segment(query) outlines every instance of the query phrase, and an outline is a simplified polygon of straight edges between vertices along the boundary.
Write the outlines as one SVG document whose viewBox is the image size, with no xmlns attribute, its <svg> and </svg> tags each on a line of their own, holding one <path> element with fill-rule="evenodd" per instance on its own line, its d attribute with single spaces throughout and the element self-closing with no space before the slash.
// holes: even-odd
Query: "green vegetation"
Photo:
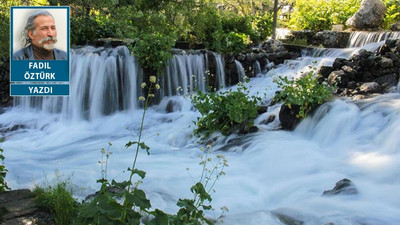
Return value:
<svg viewBox="0 0 400 225">
<path fill-rule="evenodd" d="M 333 0 L 291 0 L 294 4 L 294 11 L 292 14 L 288 24 L 289 27 L 296 30 L 316 30 L 314 31 L 330 30 L 333 25 L 337 24 L 341 24 L 345 25 L 345 22 L 358 10 L 361 0 L 339 0 L 341 1 Z"/>
<path fill-rule="evenodd" d="M 9 39 L 9 8 L 12 4 L 16 6 L 23 5 L 67 5 L 71 7 L 71 44 L 84 44 L 89 41 L 101 38 L 117 38 L 127 40 L 128 43 L 133 43 L 131 49 L 133 54 L 137 56 L 143 67 L 156 72 L 162 68 L 171 54 L 171 50 L 177 40 L 189 42 L 193 46 L 200 44 L 204 44 L 206 48 L 220 52 L 230 52 L 237 53 L 245 50 L 250 44 L 266 39 L 271 33 L 272 25 L 271 0 L 238 1 L 228 0 L 140 0 L 136 1 L 130 0 L 104 1 L 100 0 L 7 0 L 0 4 L 0 36 L 3 41 Z M 0 55 L 8 56 L 9 47 L 7 42 L 1 42 L 0 47 Z"/>
<path fill-rule="evenodd" d="M 202 136 L 205 138 L 209 137 L 213 132 L 218 131 L 225 135 L 229 135 L 236 129 L 247 131 L 254 124 L 254 120 L 258 114 L 258 105 L 260 98 L 253 96 L 249 97 L 249 93 L 246 87 L 239 85 L 237 91 L 230 90 L 223 92 L 214 92 L 208 93 L 198 92 L 198 94 L 192 96 L 192 102 L 202 115 L 196 123 L 197 127 L 194 131 L 196 135 Z"/>
<path fill-rule="evenodd" d="M 5 158 L 3 154 L 4 149 L 0 148 L 0 193 L 5 191 L 9 190 L 9 188 L 5 180 L 6 175 L 8 171 L 5 167 L 4 162 Z M 2 143 L 4 141 L 3 138 L 0 138 L 0 143 Z"/>
<path fill-rule="evenodd" d="M 37 205 L 41 208 L 51 213 L 53 216 L 54 221 L 56 225 L 68 225 L 72 224 L 73 220 L 77 214 L 77 207 L 78 203 L 73 197 L 73 185 L 69 179 L 64 180 L 60 180 L 60 175 L 54 182 L 54 184 L 42 186 L 36 186 L 33 191 Z"/>
<path fill-rule="evenodd" d="M 282 102 L 290 108 L 295 105 L 300 106 L 300 110 L 297 116 L 299 118 L 306 118 L 308 113 L 331 98 L 332 94 L 333 88 L 329 86 L 324 84 L 320 84 L 317 79 L 313 76 L 314 72 L 312 71 L 305 76 L 295 79 L 290 80 L 286 77 L 280 77 L 275 81 L 282 90 L 274 97 L 274 101 L 278 102 Z"/>
<path fill-rule="evenodd" d="M 385 29 L 389 29 L 392 24 L 396 23 L 400 23 L 400 1 L 396 0 L 385 0 L 383 1 L 387 8 L 386 17 L 385 15 L 384 22 L 384 27 Z"/>
</svg>

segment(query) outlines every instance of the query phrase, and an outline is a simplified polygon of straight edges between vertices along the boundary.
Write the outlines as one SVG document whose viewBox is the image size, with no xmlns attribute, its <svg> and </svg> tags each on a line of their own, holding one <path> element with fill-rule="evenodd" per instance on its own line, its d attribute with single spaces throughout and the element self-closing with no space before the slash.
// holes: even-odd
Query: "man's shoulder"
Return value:
<svg viewBox="0 0 400 225">
<path fill-rule="evenodd" d="M 29 60 L 32 56 L 33 58 L 33 53 L 31 48 L 29 47 L 31 46 L 26 46 L 28 47 L 25 47 L 17 51 L 13 54 L 13 60 Z"/>
<path fill-rule="evenodd" d="M 64 51 L 60 49 L 54 48 L 55 59 L 58 60 L 67 60 L 68 58 L 67 56 L 67 52 Z"/>
</svg>

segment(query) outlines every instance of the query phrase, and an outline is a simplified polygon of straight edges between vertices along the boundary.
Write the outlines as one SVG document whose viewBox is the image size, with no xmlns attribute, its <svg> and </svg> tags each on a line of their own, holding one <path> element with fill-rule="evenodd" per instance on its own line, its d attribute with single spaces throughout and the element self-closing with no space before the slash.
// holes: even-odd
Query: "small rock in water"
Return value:
<svg viewBox="0 0 400 225">
<path fill-rule="evenodd" d="M 167 104 L 166 109 L 167 113 L 173 113 L 171 112 L 181 111 L 182 109 L 182 107 L 179 102 L 178 102 L 174 100 L 169 100 Z"/>
<path fill-rule="evenodd" d="M 351 180 L 345 178 L 337 182 L 335 186 L 332 190 L 328 190 L 323 192 L 323 196 L 328 196 L 341 194 L 344 195 L 353 195 L 358 193 L 358 191 L 354 185 Z"/>
</svg>

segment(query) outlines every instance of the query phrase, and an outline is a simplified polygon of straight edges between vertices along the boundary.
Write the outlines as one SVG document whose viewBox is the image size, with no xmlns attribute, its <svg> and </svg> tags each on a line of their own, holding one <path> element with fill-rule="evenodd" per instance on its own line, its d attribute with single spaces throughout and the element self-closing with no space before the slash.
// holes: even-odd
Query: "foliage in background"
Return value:
<svg viewBox="0 0 400 225">
<path fill-rule="evenodd" d="M 275 80 L 279 88 L 283 90 L 276 94 L 273 100 L 277 102 L 282 102 L 290 108 L 295 105 L 300 106 L 300 110 L 297 116 L 299 118 L 306 118 L 308 113 L 331 98 L 332 94 L 333 88 L 325 84 L 319 83 L 317 79 L 313 75 L 315 71 L 311 71 L 306 75 L 297 79 L 290 79 L 290 80 L 286 77 L 279 77 L 279 79 Z"/>
<path fill-rule="evenodd" d="M 170 51 L 176 40 L 187 41 L 193 46 L 203 44 L 208 49 L 220 52 L 230 52 L 237 53 L 245 50 L 249 44 L 264 40 L 270 35 L 272 26 L 271 0 L 238 1 L 228 0 L 187 0 L 183 1 L 173 0 L 115 0 L 111 1 L 93 0 L 7 0 L 0 4 L 0 33 L 2 40 L 9 39 L 9 5 L 67 5 L 71 7 L 71 45 L 78 45 L 101 38 L 117 38 L 127 40 L 133 40 L 138 43 L 133 52 L 144 66 L 153 70 L 159 70 L 161 64 L 165 65 L 166 59 L 171 56 Z M 8 42 L 1 42 L 0 47 L 0 54 L 8 56 Z M 143 43 L 154 40 L 157 44 Z M 144 53 L 153 53 L 145 58 Z"/>
<path fill-rule="evenodd" d="M 389 29 L 391 24 L 400 23 L 400 1 L 398 0 L 385 0 L 383 1 L 386 6 L 387 10 L 384 20 L 384 27 L 385 29 Z"/>
<path fill-rule="evenodd" d="M 137 56 L 139 61 L 144 68 L 149 68 L 153 70 L 158 71 L 163 67 L 168 59 L 172 57 L 171 49 L 174 45 L 175 41 L 173 37 L 166 35 L 162 33 L 155 32 L 153 33 L 144 33 L 138 36 L 135 42 L 133 49 L 133 53 Z"/>
<path fill-rule="evenodd" d="M 213 132 L 218 131 L 225 135 L 231 134 L 236 129 L 247 130 L 254 124 L 254 120 L 258 114 L 258 105 L 260 98 L 254 96 L 250 96 L 247 88 L 242 85 L 239 85 L 237 91 L 230 90 L 223 92 L 214 92 L 208 93 L 198 92 L 198 94 L 192 96 L 192 102 L 202 115 L 196 122 L 197 127 L 195 130 L 195 134 L 206 138 L 210 136 Z"/>
<path fill-rule="evenodd" d="M 54 221 L 56 225 L 70 225 L 73 221 L 77 214 L 77 209 L 78 203 L 73 197 L 73 186 L 70 180 L 71 179 L 61 180 L 59 176 L 58 176 L 53 184 L 40 186 L 36 186 L 33 191 L 37 205 L 41 208 L 51 213 L 53 217 Z"/>
<path fill-rule="evenodd" d="M 0 193 L 5 191 L 9 190 L 9 188 L 5 180 L 6 175 L 8 171 L 5 167 L 4 162 L 5 156 L 4 158 L 3 151 L 4 151 L 1 147 L 0 150 Z M 0 138 L 0 143 L 2 143 L 4 141 L 3 138 Z"/>
<path fill-rule="evenodd" d="M 289 21 L 288 25 L 291 29 L 300 30 L 316 30 L 314 31 L 330 30 L 333 24 L 341 24 L 345 25 L 345 22 L 358 10 L 361 0 L 293 0 L 294 6 L 294 10 Z"/>
</svg>

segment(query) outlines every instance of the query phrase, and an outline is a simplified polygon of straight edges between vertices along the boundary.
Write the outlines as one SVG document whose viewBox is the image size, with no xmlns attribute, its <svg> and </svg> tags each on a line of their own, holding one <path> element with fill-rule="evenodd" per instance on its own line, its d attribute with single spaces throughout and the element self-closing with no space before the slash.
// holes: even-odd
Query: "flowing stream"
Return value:
<svg viewBox="0 0 400 225">
<path fill-rule="evenodd" d="M 345 98 L 338 98 L 321 106 L 312 117 L 306 119 L 292 132 L 276 130 L 279 125 L 277 117 L 272 123 L 264 123 L 270 116 L 279 114 L 279 105 L 270 108 L 255 120 L 260 131 L 247 135 L 234 134 L 227 137 L 216 135 L 212 146 L 213 154 L 224 154 L 230 166 L 225 169 L 226 174 L 217 181 L 212 203 L 215 211 L 207 215 L 213 218 L 219 217 L 221 206 L 227 206 L 230 210 L 224 217 L 224 224 L 241 225 L 282 224 L 272 213 L 282 213 L 302 221 L 308 225 L 325 225 L 331 223 L 338 225 L 400 225 L 400 93 L 389 93 L 371 99 L 356 101 Z M 131 166 L 134 156 L 133 149 L 125 149 L 125 142 L 137 140 L 142 112 L 138 98 L 141 94 L 142 72 L 138 64 L 125 47 L 110 49 L 86 47 L 72 51 L 71 76 L 71 96 L 48 98 L 16 98 L 14 107 L 5 110 L 0 116 L 1 129 L 10 129 L 1 145 L 4 151 L 8 185 L 13 189 L 33 187 L 46 181 L 50 181 L 60 173 L 65 177 L 69 177 L 76 186 L 76 196 L 82 198 L 98 189 L 97 179 L 101 178 L 100 150 L 112 143 L 107 175 L 108 179 L 124 180 L 128 177 L 126 169 Z M 191 198 L 190 186 L 201 176 L 199 149 L 203 147 L 193 135 L 194 122 L 200 114 L 192 108 L 189 95 L 196 89 L 205 90 L 208 66 L 204 56 L 200 54 L 174 55 L 166 70 L 166 76 L 160 79 L 162 101 L 157 105 L 150 107 L 146 117 L 143 130 L 146 144 L 151 147 L 149 156 L 144 152 L 139 153 L 138 168 L 148 172 L 140 188 L 145 190 L 154 207 L 173 213 L 177 210 L 176 202 L 180 198 Z M 352 48 L 306 52 L 297 60 L 288 61 L 267 73 L 260 73 L 248 83 L 252 94 L 257 94 L 267 102 L 272 98 L 277 88 L 273 81 L 274 77 L 281 75 L 297 77 L 316 67 L 331 64 L 336 57 L 349 57 L 361 48 L 352 46 Z M 337 181 L 344 178 L 352 180 L 358 190 L 357 195 L 322 196 L 323 191 L 332 189 Z M 213 54 L 218 65 L 216 79 L 220 88 L 225 86 L 221 55 Z M 171 113 L 166 112 L 168 102 L 173 102 L 175 111 Z M 377 48 L 380 44 L 371 44 L 363 47 L 369 49 Z"/>
</svg>

